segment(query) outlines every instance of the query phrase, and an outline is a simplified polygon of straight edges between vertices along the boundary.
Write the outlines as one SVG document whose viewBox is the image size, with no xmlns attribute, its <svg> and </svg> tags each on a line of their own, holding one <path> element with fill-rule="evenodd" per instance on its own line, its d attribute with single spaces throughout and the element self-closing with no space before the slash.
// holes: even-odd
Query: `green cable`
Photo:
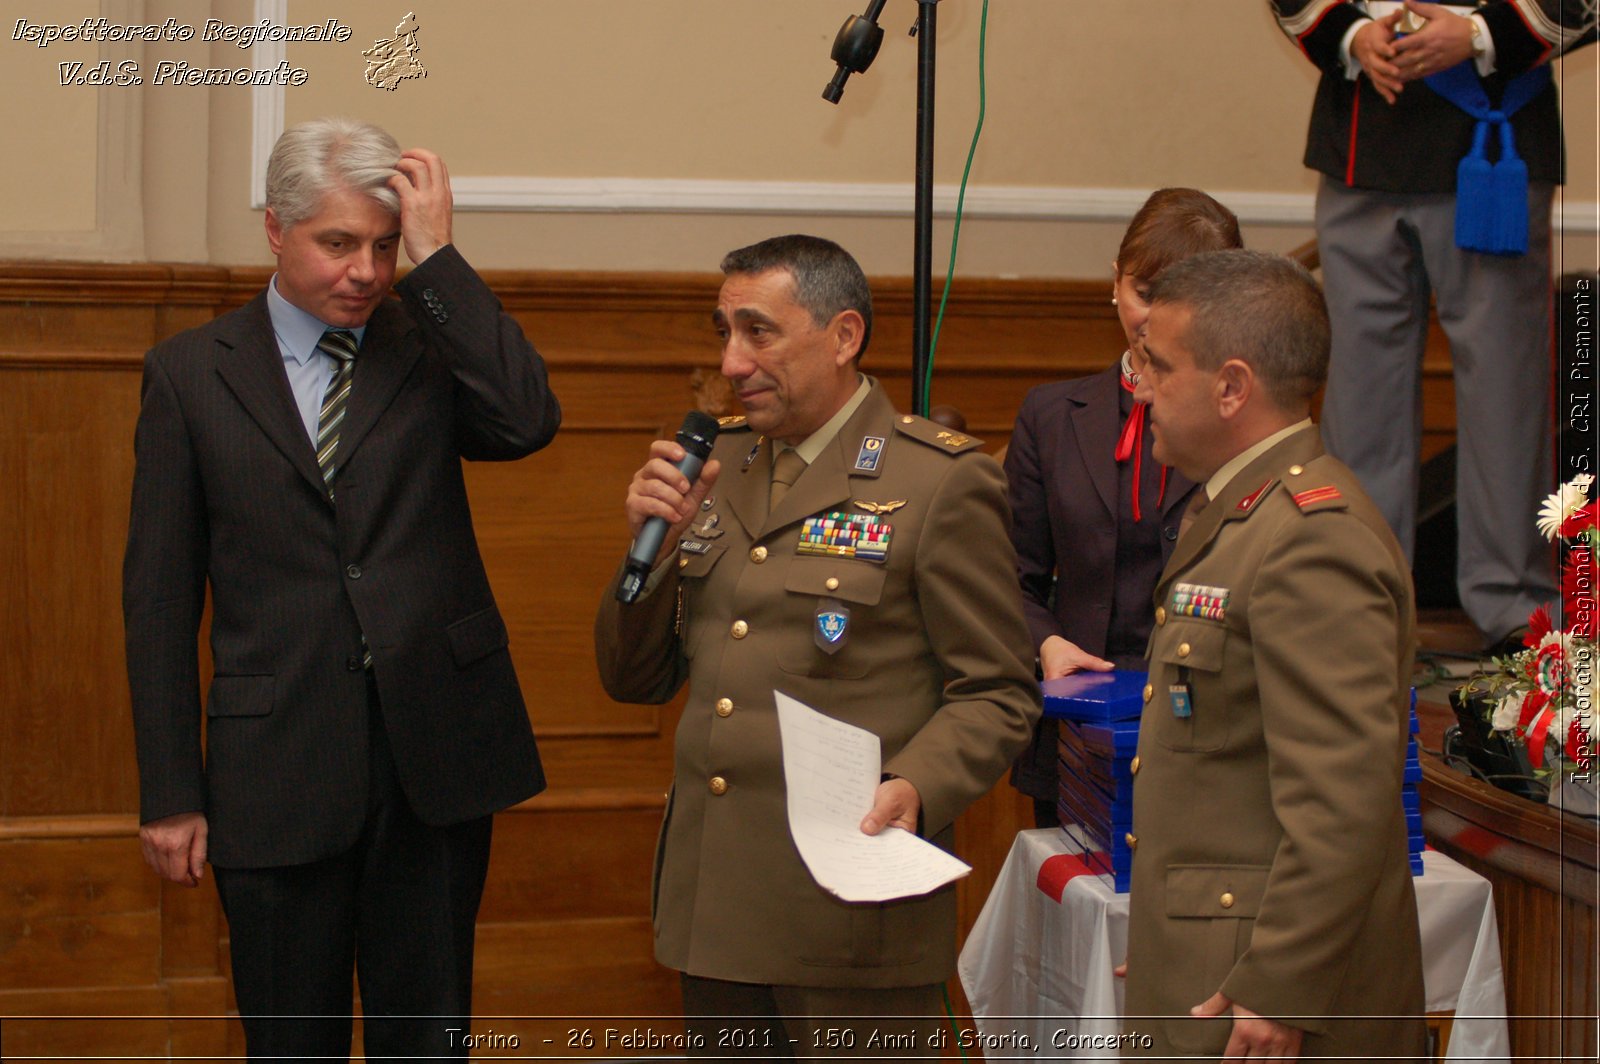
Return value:
<svg viewBox="0 0 1600 1064">
<path fill-rule="evenodd" d="M 968 1059 L 958 1025 L 949 991 L 948 984 L 941 984 L 944 1006 L 949 1026 L 961 1059 L 965 1061 Z"/>
<path fill-rule="evenodd" d="M 956 263 L 965 195 L 971 168 L 983 127 L 986 113 L 986 73 L 985 69 L 986 35 L 989 1 L 984 0 L 981 13 L 978 60 L 979 106 L 978 118 L 970 146 L 958 192 L 950 256 L 946 279 L 932 335 L 922 388 L 931 409 L 934 360 Z"/>
</svg>

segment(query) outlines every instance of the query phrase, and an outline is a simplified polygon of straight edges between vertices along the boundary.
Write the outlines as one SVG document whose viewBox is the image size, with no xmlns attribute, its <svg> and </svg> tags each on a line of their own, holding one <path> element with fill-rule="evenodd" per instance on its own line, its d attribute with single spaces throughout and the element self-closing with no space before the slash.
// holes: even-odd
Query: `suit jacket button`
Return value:
<svg viewBox="0 0 1600 1064">
<path fill-rule="evenodd" d="M 731 628 L 731 634 L 734 639 L 741 639 L 745 638 L 749 631 L 749 624 L 745 621 L 741 619 L 735 621 Z"/>
<path fill-rule="evenodd" d="M 715 710 L 718 716 L 726 718 L 733 712 L 734 705 L 731 699 L 725 697 L 718 700 L 715 707 Z"/>
<path fill-rule="evenodd" d="M 1174 526 L 1166 526 L 1163 531 L 1164 538 L 1170 542 L 1175 541 L 1179 534 L 1178 529 Z"/>
<path fill-rule="evenodd" d="M 750 558 L 752 562 L 759 564 L 765 561 L 768 555 L 768 549 L 764 546 L 756 546 L 750 552 Z"/>
<path fill-rule="evenodd" d="M 1138 837 L 1130 831 L 1125 836 L 1125 841 L 1130 851 L 1135 851 L 1138 843 Z"/>
<path fill-rule="evenodd" d="M 1155 614 L 1155 621 L 1158 626 L 1164 626 L 1167 618 L 1167 612 L 1164 607 L 1157 607 Z"/>
<path fill-rule="evenodd" d="M 1136 755 L 1131 760 L 1129 764 L 1130 775 L 1137 775 L 1139 771 L 1141 763 L 1140 757 Z"/>
<path fill-rule="evenodd" d="M 363 660 L 361 655 L 354 654 L 347 657 L 345 664 L 348 671 L 355 672 L 361 671 L 363 667 Z"/>
<path fill-rule="evenodd" d="M 831 591 L 837 590 L 839 586 L 839 581 L 837 577 L 830 577 L 826 579 L 824 587 L 828 590 Z"/>
<path fill-rule="evenodd" d="M 362 570 L 359 565 L 352 564 L 346 567 L 346 575 L 352 580 L 360 579 L 362 575 Z"/>
<path fill-rule="evenodd" d="M 1220 906 L 1224 909 L 1231 909 L 1235 903 L 1235 896 L 1230 892 L 1224 892 L 1219 899 Z"/>
<path fill-rule="evenodd" d="M 1187 642 L 1185 642 L 1180 644 L 1177 650 L 1177 655 L 1181 658 L 1185 658 L 1189 656 L 1192 650 L 1191 645 Z"/>
<path fill-rule="evenodd" d="M 728 784 L 724 777 L 717 776 L 710 779 L 709 784 L 709 788 L 712 794 L 718 796 L 724 795 L 728 789 Z"/>
<path fill-rule="evenodd" d="M 1143 700 L 1147 703 L 1151 700 L 1154 690 L 1153 685 L 1147 684 L 1143 690 Z"/>
</svg>

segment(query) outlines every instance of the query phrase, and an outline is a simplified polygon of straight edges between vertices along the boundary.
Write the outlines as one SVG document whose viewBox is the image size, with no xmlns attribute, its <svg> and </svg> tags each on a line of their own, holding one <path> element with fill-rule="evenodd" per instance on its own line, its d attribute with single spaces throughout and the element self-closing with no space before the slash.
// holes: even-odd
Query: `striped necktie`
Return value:
<svg viewBox="0 0 1600 1064">
<path fill-rule="evenodd" d="M 317 344 L 317 349 L 336 359 L 337 369 L 326 390 L 319 414 L 317 445 L 317 458 L 330 501 L 334 498 L 332 483 L 338 468 L 335 458 L 340 437 L 340 429 L 347 410 L 358 347 L 355 335 L 351 331 L 331 329 L 326 331 Z M 361 640 L 363 668 L 370 670 L 374 663 L 364 633 Z"/>
<path fill-rule="evenodd" d="M 317 344 L 317 349 L 335 359 L 337 368 L 325 392 L 319 414 L 316 448 L 317 461 L 330 497 L 333 497 L 332 483 L 337 471 L 336 453 L 340 437 L 340 429 L 345 416 L 350 395 L 357 349 L 356 337 L 349 331 L 331 329 L 325 332 Z"/>
</svg>

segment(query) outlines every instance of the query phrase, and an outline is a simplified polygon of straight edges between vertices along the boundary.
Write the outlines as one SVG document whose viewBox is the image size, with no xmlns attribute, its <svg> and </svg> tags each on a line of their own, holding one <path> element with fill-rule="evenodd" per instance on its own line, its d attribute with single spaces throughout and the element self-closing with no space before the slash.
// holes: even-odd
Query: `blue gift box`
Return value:
<svg viewBox="0 0 1600 1064">
<path fill-rule="evenodd" d="M 1044 711 L 1046 716 L 1083 722 L 1102 723 L 1126 720 L 1137 720 L 1143 707 L 1143 690 L 1147 680 L 1146 672 L 1118 671 L 1107 672 L 1082 672 L 1056 679 L 1043 681 Z"/>
</svg>

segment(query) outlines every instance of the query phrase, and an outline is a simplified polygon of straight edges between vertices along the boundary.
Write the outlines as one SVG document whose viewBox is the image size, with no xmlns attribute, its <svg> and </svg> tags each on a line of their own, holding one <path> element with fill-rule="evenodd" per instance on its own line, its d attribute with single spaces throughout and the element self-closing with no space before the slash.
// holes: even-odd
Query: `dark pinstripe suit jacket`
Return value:
<svg viewBox="0 0 1600 1064">
<path fill-rule="evenodd" d="M 362 634 L 370 645 L 385 724 L 404 791 L 422 820 L 442 825 L 484 815 L 542 790 L 544 779 L 501 619 L 479 555 L 459 459 L 511 460 L 549 443 L 561 420 L 542 360 L 473 270 L 448 246 L 410 273 L 369 320 L 342 435 L 336 507 L 325 494 L 313 449 L 293 402 L 262 294 L 242 309 L 164 341 L 146 357 L 123 591 L 129 673 L 141 786 L 141 820 L 202 809 L 208 815 L 210 858 L 217 866 L 262 867 L 315 861 L 352 845 L 366 815 L 369 740 L 367 680 L 360 663 Z M 203 760 L 197 637 L 209 582 L 214 673 L 207 699 Z"/>
</svg>

